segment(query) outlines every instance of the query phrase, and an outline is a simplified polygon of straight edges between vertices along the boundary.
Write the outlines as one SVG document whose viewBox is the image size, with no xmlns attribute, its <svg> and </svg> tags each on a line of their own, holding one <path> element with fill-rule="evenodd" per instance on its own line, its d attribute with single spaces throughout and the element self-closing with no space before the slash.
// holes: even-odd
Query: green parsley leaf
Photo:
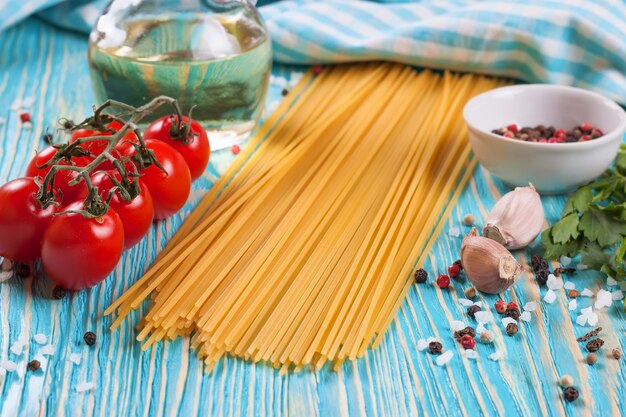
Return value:
<svg viewBox="0 0 626 417">
<path fill-rule="evenodd" d="M 585 212 L 580 219 L 578 229 L 583 232 L 584 236 L 591 241 L 596 241 L 602 246 L 609 246 L 621 240 L 623 233 L 626 233 L 626 225 L 621 219 L 606 215 L 602 209 L 594 207 Z"/>
<path fill-rule="evenodd" d="M 586 210 L 591 202 L 592 202 L 593 196 L 591 188 L 584 186 L 579 189 L 571 196 L 572 204 L 574 208 L 577 212 L 582 213 Z"/>
<path fill-rule="evenodd" d="M 568 242 L 571 239 L 577 239 L 580 233 L 578 229 L 579 219 L 578 213 L 570 213 L 564 217 L 560 220 L 553 226 L 551 236 L 554 243 L 560 244 Z"/>
</svg>

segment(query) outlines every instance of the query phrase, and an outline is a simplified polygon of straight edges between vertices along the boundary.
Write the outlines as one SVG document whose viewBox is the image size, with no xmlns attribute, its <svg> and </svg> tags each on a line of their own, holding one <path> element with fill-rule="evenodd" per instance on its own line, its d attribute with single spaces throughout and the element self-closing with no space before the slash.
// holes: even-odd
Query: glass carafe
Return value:
<svg viewBox="0 0 626 417">
<path fill-rule="evenodd" d="M 171 96 L 178 100 L 185 114 L 193 107 L 193 117 L 207 129 L 212 145 L 234 143 L 248 136 L 258 123 L 267 90 L 271 66 L 271 45 L 264 23 L 253 4 L 247 0 L 113 0 L 99 18 L 90 36 L 89 51 L 89 64 L 96 97 L 100 103 L 110 98 L 138 106 L 159 95 Z M 164 109 L 162 114 L 155 114 L 154 119 L 171 110 Z"/>
</svg>

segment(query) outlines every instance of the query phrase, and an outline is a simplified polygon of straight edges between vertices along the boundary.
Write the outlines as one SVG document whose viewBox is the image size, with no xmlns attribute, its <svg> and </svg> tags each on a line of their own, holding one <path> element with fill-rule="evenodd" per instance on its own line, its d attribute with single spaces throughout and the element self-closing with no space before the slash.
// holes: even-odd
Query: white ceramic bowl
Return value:
<svg viewBox="0 0 626 417">
<path fill-rule="evenodd" d="M 550 194 L 566 192 L 599 176 L 614 160 L 626 128 L 626 112 L 613 101 L 598 94 L 577 88 L 544 84 L 530 84 L 498 88 L 476 96 L 467 103 L 463 113 L 469 132 L 469 139 L 474 152 L 483 166 L 510 186 L 524 186 L 531 182 L 539 192 Z M 491 133 L 495 129 L 514 123 L 522 126 L 550 125 L 568 130 L 584 122 L 588 122 L 604 131 L 604 137 L 584 142 L 568 143 L 537 143 L 507 138 Z"/>
</svg>

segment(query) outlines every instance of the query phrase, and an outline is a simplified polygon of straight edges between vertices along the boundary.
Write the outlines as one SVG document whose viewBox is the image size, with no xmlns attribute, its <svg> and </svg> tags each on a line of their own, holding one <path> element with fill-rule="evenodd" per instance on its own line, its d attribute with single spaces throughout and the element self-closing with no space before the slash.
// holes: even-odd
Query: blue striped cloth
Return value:
<svg viewBox="0 0 626 417">
<path fill-rule="evenodd" d="M 285 0 L 260 6 L 273 40 L 274 57 L 278 62 L 307 64 L 373 60 L 390 60 L 423 67 L 444 68 L 505 76 L 531 82 L 543 82 L 571 85 L 597 91 L 626 106 L 626 2 L 622 0 L 528 0 L 523 2 L 515 0 L 390 0 L 368 1 L 344 0 Z M 103 0 L 9 0 L 0 4 L 0 30 L 33 13 L 55 24 L 87 33 L 107 2 Z"/>
</svg>

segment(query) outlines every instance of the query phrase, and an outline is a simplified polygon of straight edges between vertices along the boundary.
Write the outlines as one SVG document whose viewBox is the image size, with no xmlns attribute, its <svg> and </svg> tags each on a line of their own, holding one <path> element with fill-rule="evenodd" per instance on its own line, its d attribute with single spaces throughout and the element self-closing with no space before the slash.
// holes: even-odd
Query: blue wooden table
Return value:
<svg viewBox="0 0 626 417">
<path fill-rule="evenodd" d="M 495 345 L 477 345 L 478 360 L 466 358 L 453 338 L 449 322 L 460 319 L 474 325 L 458 301 L 468 283 L 454 282 L 451 291 L 442 291 L 430 283 L 411 288 L 381 346 L 355 363 L 347 363 L 337 374 L 328 369 L 280 376 L 271 368 L 227 357 L 209 375 L 190 349 L 188 338 L 160 344 L 144 353 L 134 339 L 134 324 L 147 308 L 146 304 L 114 333 L 107 331 L 112 319 L 101 315 L 110 302 L 141 275 L 184 218 L 234 157 L 228 150 L 214 153 L 210 170 L 195 186 L 190 201 L 180 214 L 155 225 L 148 238 L 125 255 L 114 274 L 102 284 L 57 301 L 51 297 L 52 286 L 38 269 L 27 279 L 12 278 L 0 284 L 0 365 L 12 360 L 19 369 L 0 376 L 0 416 L 210 416 L 391 416 L 420 415 L 472 417 L 482 415 L 614 416 L 626 413 L 626 367 L 606 354 L 613 347 L 626 348 L 623 300 L 598 311 L 606 345 L 594 367 L 584 364 L 584 347 L 575 338 L 590 330 L 573 323 L 580 310 L 594 300 L 580 297 L 577 312 L 568 311 L 568 298 L 561 288 L 553 305 L 541 302 L 530 323 L 522 323 L 517 336 L 507 337 L 497 315 L 488 326 L 496 335 Z M 79 120 L 87 114 L 93 101 L 86 59 L 86 37 L 56 30 L 32 18 L 0 35 L 0 183 L 22 175 L 34 150 L 43 147 L 42 134 L 62 115 Z M 467 212 L 475 214 L 479 226 L 490 208 L 506 188 L 479 166 L 453 211 L 425 266 L 435 276 L 458 257 L 462 237 L 452 237 L 449 229 L 460 228 L 461 236 L 469 230 L 460 221 Z M 492 314 L 494 302 L 501 297 L 515 302 L 539 301 L 547 289 L 538 287 L 531 273 L 526 273 L 514 289 L 500 296 L 478 296 Z M 445 367 L 436 366 L 433 356 L 417 350 L 417 340 L 433 336 L 455 355 Z M 561 374 L 573 375 L 582 397 L 572 404 L 563 402 L 557 382 Z M 579 290 L 606 288 L 605 279 L 591 270 L 571 278 Z M 43 357 L 41 372 L 24 371 L 27 361 L 40 354 L 43 346 L 33 339 L 36 334 L 46 335 L 52 355 Z M 554 223 L 564 202 L 564 197 L 543 198 L 548 221 Z M 32 127 L 20 123 L 15 101 L 30 104 Z M 98 335 L 96 346 L 86 346 L 81 337 L 89 329 Z M 20 337 L 28 341 L 20 355 L 10 349 Z M 280 85 L 272 85 L 268 105 L 280 98 Z M 487 357 L 498 349 L 505 355 L 497 363 Z M 277 67 L 273 73 L 288 76 L 294 68 Z M 96 387 L 84 393 L 75 390 L 87 381 Z M 518 259 L 526 265 L 527 254 L 517 253 Z"/>
</svg>

